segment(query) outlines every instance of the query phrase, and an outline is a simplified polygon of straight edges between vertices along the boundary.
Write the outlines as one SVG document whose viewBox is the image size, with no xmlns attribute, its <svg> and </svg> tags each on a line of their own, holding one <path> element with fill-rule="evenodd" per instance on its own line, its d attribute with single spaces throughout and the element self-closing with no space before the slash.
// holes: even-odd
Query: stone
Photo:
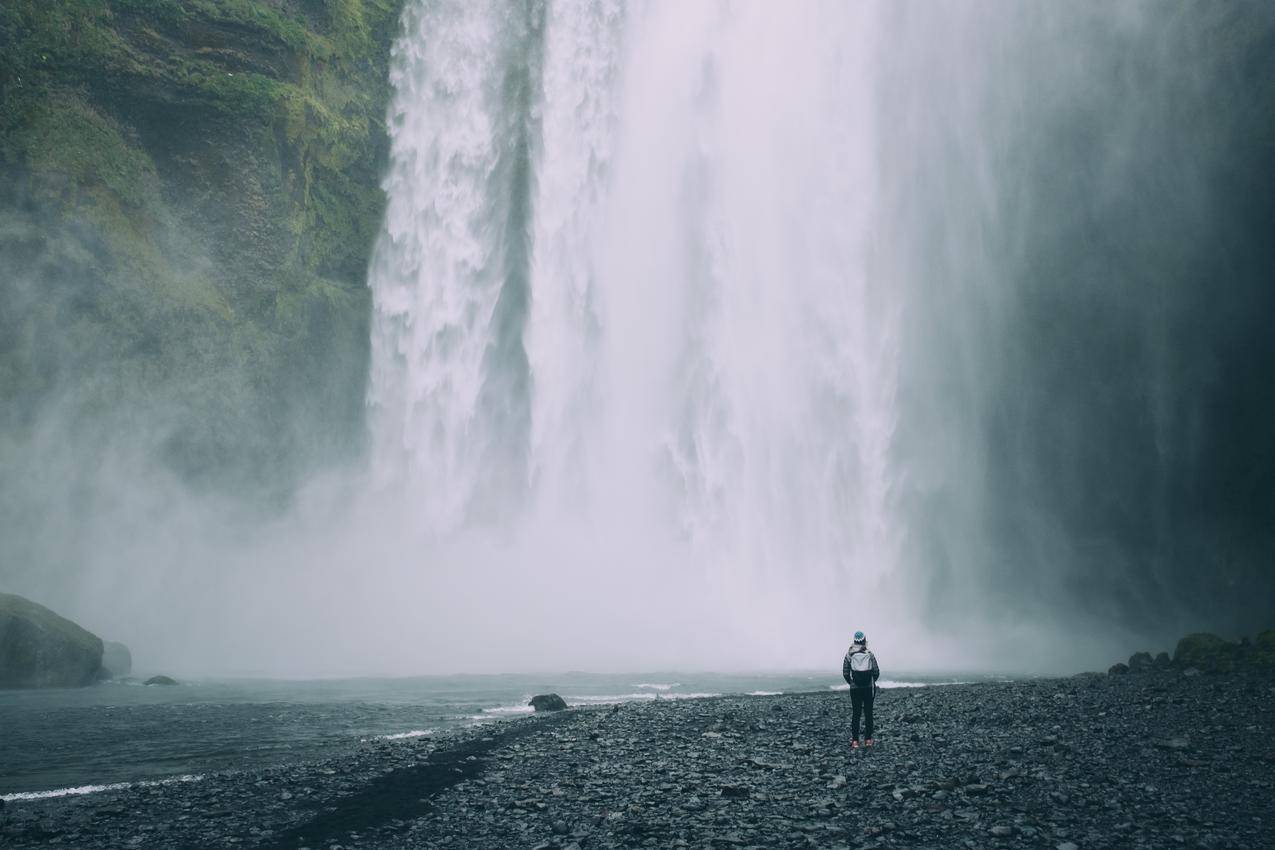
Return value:
<svg viewBox="0 0 1275 850">
<path fill-rule="evenodd" d="M 1162 651 L 1157 654 L 1153 660 L 1153 666 L 1157 669 L 1166 669 L 1172 666 L 1172 660 L 1167 652 Z"/>
<path fill-rule="evenodd" d="M 998 825 L 991 827 L 990 832 L 993 836 L 1002 837 L 1007 837 L 1013 834 L 1013 829 L 1011 826 L 1003 825 Z"/>
<path fill-rule="evenodd" d="M 178 682 L 172 678 L 165 675 L 157 675 L 147 679 L 144 683 L 145 685 L 166 686 L 173 686 L 178 684 Z"/>
<path fill-rule="evenodd" d="M 1108 670 L 1108 675 L 1123 675 L 1129 673 L 1129 667 L 1123 663 L 1115 663 Z"/>
<path fill-rule="evenodd" d="M 1132 655 L 1128 662 L 1128 667 L 1131 672 L 1144 672 L 1150 670 L 1153 665 L 1153 658 L 1149 652 L 1137 652 Z"/>
<path fill-rule="evenodd" d="M 1079 846 L 1072 842 L 1063 842 L 1056 845 L 1056 850 L 1079 850 Z"/>
<path fill-rule="evenodd" d="M 93 683 L 101 677 L 103 644 L 100 638 L 49 609 L 23 597 L 11 594 L 0 594 L 0 688 L 82 687 Z"/>
<path fill-rule="evenodd" d="M 564 699 L 556 693 L 534 695 L 529 702 L 536 712 L 551 712 L 566 710 L 568 707 Z"/>
<path fill-rule="evenodd" d="M 122 678 L 128 676 L 132 670 L 131 652 L 127 646 L 118 642 L 108 641 L 103 644 L 103 654 L 101 664 L 104 673 L 111 678 Z"/>
</svg>

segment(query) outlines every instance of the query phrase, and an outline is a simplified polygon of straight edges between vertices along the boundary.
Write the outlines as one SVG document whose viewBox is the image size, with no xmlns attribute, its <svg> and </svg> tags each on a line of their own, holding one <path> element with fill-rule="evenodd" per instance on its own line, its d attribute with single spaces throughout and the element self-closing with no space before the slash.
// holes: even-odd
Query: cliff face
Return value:
<svg viewBox="0 0 1275 850">
<path fill-rule="evenodd" d="M 366 376 L 368 303 L 364 272 L 383 205 L 378 180 L 386 154 L 387 63 L 402 0 L 13 0 L 0 7 L 0 433 L 10 441 L 57 423 L 76 439 L 132 441 L 187 479 L 229 483 L 246 477 L 285 480 L 305 461 L 341 454 L 357 444 Z"/>
</svg>

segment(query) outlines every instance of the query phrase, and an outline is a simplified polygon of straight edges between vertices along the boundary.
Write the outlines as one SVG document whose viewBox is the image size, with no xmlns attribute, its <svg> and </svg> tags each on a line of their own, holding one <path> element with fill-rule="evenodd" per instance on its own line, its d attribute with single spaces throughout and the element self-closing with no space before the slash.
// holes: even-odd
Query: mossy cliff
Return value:
<svg viewBox="0 0 1275 850">
<path fill-rule="evenodd" d="M 236 480 L 246 475 L 285 479 L 315 455 L 331 457 L 358 443 L 367 360 L 368 295 L 364 272 L 384 201 L 378 183 L 386 155 L 387 66 L 402 0 L 11 0 L 0 6 L 0 433 L 8 440 L 43 427 L 50 417 L 91 439 L 139 438 L 168 466 L 190 480 Z"/>
</svg>

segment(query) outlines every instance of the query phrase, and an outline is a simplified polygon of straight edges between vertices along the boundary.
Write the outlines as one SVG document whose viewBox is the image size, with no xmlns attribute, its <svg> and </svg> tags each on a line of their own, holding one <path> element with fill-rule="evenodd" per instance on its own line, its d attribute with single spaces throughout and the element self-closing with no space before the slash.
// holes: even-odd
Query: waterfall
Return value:
<svg viewBox="0 0 1275 850">
<path fill-rule="evenodd" d="M 876 177 L 872 111 L 871 9 L 819 3 L 786 12 L 760 5 L 631 6 L 599 1 L 547 4 L 417 3 L 407 11 L 405 34 L 395 49 L 389 208 L 370 277 L 375 307 L 370 401 L 377 479 L 400 490 L 421 524 L 439 537 L 474 528 L 555 521 L 618 531 L 624 538 L 666 541 L 715 589 L 716 603 L 753 614 L 793 603 L 793 587 L 874 582 L 892 571 L 896 548 L 888 457 L 894 425 L 899 311 L 888 286 L 870 274 L 868 253 Z M 629 552 L 613 568 L 641 569 Z"/>
<path fill-rule="evenodd" d="M 1201 211 L 1218 202 L 1208 180 L 1226 150 L 1181 104 L 1212 110 L 1202 78 L 1232 73 L 1209 28 L 1230 26 L 1223 12 L 1157 17 L 1155 5 L 799 3 L 457 2 L 412 0 L 393 56 L 388 209 L 369 276 L 374 306 L 369 414 L 375 483 L 420 537 L 420 571 L 437 594 L 503 594 L 473 627 L 527 604 L 535 611 L 594 610 L 600 621 L 642 636 L 717 633 L 749 663 L 808 661 L 854 626 L 901 639 L 931 661 L 944 633 L 978 620 L 998 647 L 1042 646 L 1079 618 L 1104 630 L 1160 628 L 1174 581 L 1191 569 L 1170 518 L 1187 483 L 1168 471 L 1194 450 L 1192 392 L 1207 393 L 1206 375 L 1174 368 L 1171 339 L 1188 340 Z"/>
</svg>

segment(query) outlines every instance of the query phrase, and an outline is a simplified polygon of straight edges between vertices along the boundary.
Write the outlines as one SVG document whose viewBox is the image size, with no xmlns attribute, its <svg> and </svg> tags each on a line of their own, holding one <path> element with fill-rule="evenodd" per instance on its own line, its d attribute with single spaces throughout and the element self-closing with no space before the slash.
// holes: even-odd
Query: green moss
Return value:
<svg viewBox="0 0 1275 850">
<path fill-rule="evenodd" d="M 339 0 L 76 0 L 51 4 L 17 0 L 0 8 L 0 252 L 11 287 L 0 296 L 0 430 L 33 417 L 41 399 L 68 395 L 68 376 L 86 427 L 101 431 L 148 408 L 165 424 L 161 453 L 171 467 L 192 478 L 285 470 L 297 462 L 297 445 L 352 445 L 359 430 L 366 371 L 369 297 L 363 279 L 384 201 L 378 184 L 387 144 L 382 120 L 388 98 L 387 63 L 400 1 Z"/>
<path fill-rule="evenodd" d="M 142 208 L 159 201 L 159 179 L 152 162 L 145 152 L 125 138 L 116 122 L 92 109 L 80 95 L 67 91 L 52 90 L 47 99 L 29 104 L 23 118 L 27 131 L 15 136 L 6 154 L 6 158 L 24 161 L 32 170 L 46 174 L 63 174 L 78 186 L 100 185 L 124 206 Z"/>
</svg>

